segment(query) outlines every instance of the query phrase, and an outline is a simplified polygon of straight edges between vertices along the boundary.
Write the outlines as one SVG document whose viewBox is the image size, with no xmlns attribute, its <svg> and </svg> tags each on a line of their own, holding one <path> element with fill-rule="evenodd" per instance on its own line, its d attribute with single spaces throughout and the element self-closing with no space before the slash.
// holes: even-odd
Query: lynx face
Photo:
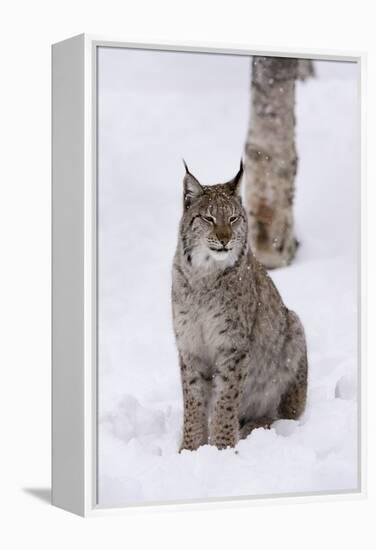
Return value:
<svg viewBox="0 0 376 550">
<path fill-rule="evenodd" d="M 184 180 L 184 212 L 181 224 L 181 231 L 184 255 L 188 263 L 195 267 L 209 268 L 213 265 L 224 267 L 234 264 L 240 252 L 246 244 L 247 234 L 247 225 L 246 214 L 242 206 L 239 191 L 243 170 L 242 164 L 240 170 L 233 180 L 226 183 L 209 186 L 202 186 L 194 176 L 187 170 Z"/>
</svg>

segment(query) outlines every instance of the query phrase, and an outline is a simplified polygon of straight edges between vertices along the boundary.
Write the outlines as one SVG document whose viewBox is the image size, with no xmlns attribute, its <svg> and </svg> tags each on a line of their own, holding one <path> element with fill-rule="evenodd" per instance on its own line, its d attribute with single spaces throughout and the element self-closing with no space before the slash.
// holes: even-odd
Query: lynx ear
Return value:
<svg viewBox="0 0 376 550">
<path fill-rule="evenodd" d="M 229 190 L 230 194 L 236 195 L 240 197 L 240 190 L 242 178 L 244 171 L 242 158 L 240 162 L 240 167 L 238 172 L 234 178 L 228 182 L 227 181 L 227 186 Z"/>
<path fill-rule="evenodd" d="M 183 158 L 183 162 L 185 167 L 186 173 L 184 177 L 183 183 L 184 189 L 184 206 L 188 208 L 193 200 L 203 194 L 204 191 L 201 185 L 195 177 L 190 173 L 187 165 Z"/>
</svg>

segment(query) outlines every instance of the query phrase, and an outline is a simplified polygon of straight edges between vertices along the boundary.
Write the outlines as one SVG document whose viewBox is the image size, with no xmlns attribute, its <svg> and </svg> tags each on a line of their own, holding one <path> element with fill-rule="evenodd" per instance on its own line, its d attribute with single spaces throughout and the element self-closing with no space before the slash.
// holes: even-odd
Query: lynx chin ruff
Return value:
<svg viewBox="0 0 376 550">
<path fill-rule="evenodd" d="M 207 443 L 223 448 L 235 446 L 239 439 L 247 436 L 256 427 L 267 427 L 278 418 L 298 419 L 305 407 L 307 384 L 307 357 L 304 330 L 297 315 L 286 308 L 276 288 L 264 268 L 255 258 L 248 246 L 247 215 L 242 205 L 239 191 L 243 170 L 242 162 L 240 170 L 233 180 L 223 184 L 204 186 L 186 169 L 184 180 L 184 209 L 179 229 L 178 243 L 173 265 L 172 290 L 172 302 L 174 329 L 179 353 L 184 405 L 184 425 L 181 449 L 193 450 Z"/>
</svg>

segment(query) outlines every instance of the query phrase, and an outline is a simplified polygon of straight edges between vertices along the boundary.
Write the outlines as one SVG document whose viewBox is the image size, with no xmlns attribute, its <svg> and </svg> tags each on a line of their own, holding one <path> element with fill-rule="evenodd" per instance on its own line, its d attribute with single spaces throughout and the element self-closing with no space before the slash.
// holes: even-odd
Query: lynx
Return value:
<svg viewBox="0 0 376 550">
<path fill-rule="evenodd" d="M 268 427 L 278 418 L 298 419 L 305 407 L 307 384 L 307 357 L 304 331 L 298 315 L 286 308 L 271 278 L 249 249 L 248 238 L 247 216 L 241 202 L 240 187 L 243 171 L 243 163 L 235 177 L 226 183 L 209 186 L 201 185 L 184 164 L 186 172 L 183 180 L 184 208 L 179 228 L 178 243 L 173 263 L 172 300 L 174 330 L 179 354 L 184 406 L 183 440 L 180 449 L 194 450 L 207 443 L 221 449 L 234 446 L 258 427 Z"/>
</svg>

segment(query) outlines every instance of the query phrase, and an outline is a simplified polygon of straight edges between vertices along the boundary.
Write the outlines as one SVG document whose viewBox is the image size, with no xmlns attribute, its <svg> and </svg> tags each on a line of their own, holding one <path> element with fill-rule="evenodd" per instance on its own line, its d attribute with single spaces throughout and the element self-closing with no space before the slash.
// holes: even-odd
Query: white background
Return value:
<svg viewBox="0 0 376 550">
<path fill-rule="evenodd" d="M 205 544 L 219 548 L 246 546 L 268 548 L 315 548 L 319 547 L 373 548 L 375 544 L 374 523 L 376 498 L 375 475 L 375 374 L 374 322 L 375 294 L 372 282 L 375 278 L 375 247 L 372 240 L 375 232 L 374 199 L 375 164 L 372 157 L 376 149 L 375 128 L 376 110 L 372 99 L 376 97 L 374 26 L 370 2 L 358 2 L 350 5 L 339 2 L 270 1 L 266 3 L 234 0 L 230 3 L 194 1 L 119 2 L 71 1 L 46 3 L 36 0 L 32 2 L 13 2 L 2 8 L 1 20 L 1 164 L 1 296 L 1 361 L 2 377 L 0 402 L 2 426 L 1 477 L 1 546 L 7 548 L 111 548 L 202 548 Z M 250 507 L 154 513 L 142 510 L 132 515 L 83 520 L 51 507 L 24 489 L 48 488 L 50 472 L 50 343 L 50 44 L 83 31 L 131 41 L 175 41 L 218 42 L 256 46 L 369 51 L 366 125 L 368 129 L 368 247 L 369 251 L 367 304 L 370 347 L 367 360 L 368 414 L 368 499 L 356 502 L 351 501 L 275 505 L 268 503 Z"/>
</svg>

